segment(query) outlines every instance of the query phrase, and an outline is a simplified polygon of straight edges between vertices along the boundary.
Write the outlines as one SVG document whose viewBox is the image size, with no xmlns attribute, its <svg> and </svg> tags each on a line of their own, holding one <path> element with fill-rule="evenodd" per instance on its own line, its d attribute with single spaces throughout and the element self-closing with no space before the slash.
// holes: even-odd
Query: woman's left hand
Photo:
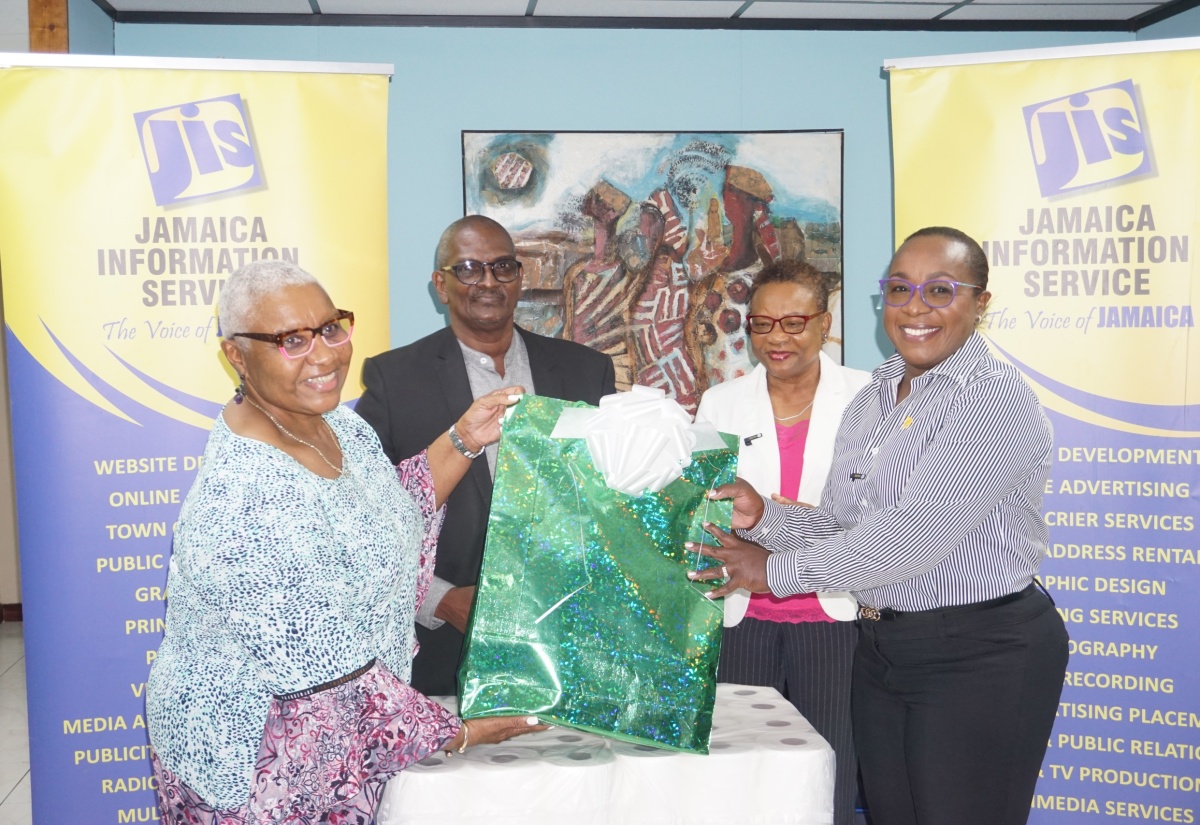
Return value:
<svg viewBox="0 0 1200 825">
<path fill-rule="evenodd" d="M 500 743 L 513 737 L 546 730 L 551 726 L 541 723 L 537 716 L 496 716 L 462 721 L 459 731 L 453 740 L 445 747 L 448 755 L 476 745 Z"/>
<path fill-rule="evenodd" d="M 777 493 L 773 493 L 770 497 L 772 501 L 778 504 L 788 506 L 795 506 L 813 509 L 814 505 L 809 504 L 783 496 Z"/>
<path fill-rule="evenodd" d="M 516 402 L 525 391 L 522 386 L 513 386 L 493 391 L 476 399 L 455 424 L 455 430 L 468 448 L 474 452 L 497 441 L 500 436 L 500 423 L 507 408 Z"/>
<path fill-rule="evenodd" d="M 740 588 L 755 593 L 770 593 L 766 574 L 767 563 L 770 553 L 759 545 L 745 540 L 710 523 L 704 523 L 705 529 L 717 539 L 719 546 L 698 545 L 694 542 L 685 542 L 685 548 L 691 553 L 697 552 L 721 562 L 721 566 L 699 571 L 689 571 L 688 577 L 695 581 L 727 580 L 723 585 L 706 594 L 709 598 L 725 597 Z"/>
</svg>

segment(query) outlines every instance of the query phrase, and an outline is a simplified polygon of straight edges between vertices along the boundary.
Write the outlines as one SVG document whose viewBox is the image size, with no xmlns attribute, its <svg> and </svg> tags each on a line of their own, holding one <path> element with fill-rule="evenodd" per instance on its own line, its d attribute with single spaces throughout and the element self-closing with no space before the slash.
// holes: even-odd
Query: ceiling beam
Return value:
<svg viewBox="0 0 1200 825">
<path fill-rule="evenodd" d="M 992 32 L 1028 31 L 1101 32 L 1129 32 L 1135 30 L 1129 20 L 1038 20 L 1016 21 L 960 20 L 925 20 L 725 18 L 600 17 L 421 15 L 253 13 L 147 12 L 115 12 L 109 15 L 116 23 L 145 24 L 362 27 L 429 27 L 555 29 L 562 28 L 674 30 L 758 30 Z M 99 5 L 105 0 L 93 0 Z"/>
<path fill-rule="evenodd" d="M 1146 26 L 1161 22 L 1185 11 L 1200 6 L 1200 0 L 1174 0 L 1174 2 L 1168 2 L 1150 11 L 1136 17 L 1129 21 L 1135 25 L 1134 31 L 1138 31 Z"/>
<path fill-rule="evenodd" d="M 69 49 L 68 26 L 68 0 L 28 0 L 29 41 L 30 51 L 37 53 L 67 53 Z"/>
</svg>

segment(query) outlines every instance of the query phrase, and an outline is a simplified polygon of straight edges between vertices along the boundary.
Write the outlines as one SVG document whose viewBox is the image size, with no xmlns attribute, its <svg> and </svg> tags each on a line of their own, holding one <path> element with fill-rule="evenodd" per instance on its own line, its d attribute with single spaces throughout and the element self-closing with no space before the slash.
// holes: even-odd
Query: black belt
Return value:
<svg viewBox="0 0 1200 825">
<path fill-rule="evenodd" d="M 310 688 L 281 695 L 275 695 L 275 700 L 284 701 L 302 698 L 342 685 L 355 679 L 369 671 L 375 665 L 376 659 L 372 659 L 356 670 L 335 679 Z"/>
<path fill-rule="evenodd" d="M 877 608 L 861 605 L 858 612 L 858 618 L 873 621 L 890 621 L 939 615 L 953 616 L 995 608 L 1030 597 L 1039 591 L 1038 587 L 1032 583 L 1023 590 L 1003 596 L 983 601 L 959 606 L 918 611 L 898 611 L 887 608 Z"/>
</svg>

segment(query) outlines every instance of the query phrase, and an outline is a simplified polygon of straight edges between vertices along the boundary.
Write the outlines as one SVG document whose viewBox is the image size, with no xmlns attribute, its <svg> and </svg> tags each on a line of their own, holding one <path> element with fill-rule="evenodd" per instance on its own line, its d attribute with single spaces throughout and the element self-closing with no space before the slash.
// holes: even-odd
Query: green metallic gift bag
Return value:
<svg viewBox="0 0 1200 825">
<path fill-rule="evenodd" d="M 733 481 L 736 474 L 736 438 L 721 433 L 725 448 L 694 453 L 684 475 L 658 492 L 635 497 L 609 489 L 593 464 L 585 440 L 549 437 L 563 409 L 588 405 L 526 395 L 503 425 L 484 557 L 462 671 L 460 709 L 465 718 L 521 713 L 535 714 L 544 722 L 665 748 L 707 753 L 723 618 L 721 601 L 704 597 L 711 585 L 688 581 L 686 571 L 713 566 L 713 559 L 685 551 L 684 541 L 716 543 L 701 527 L 705 520 L 729 530 L 732 505 L 705 497 L 712 488 Z"/>
</svg>

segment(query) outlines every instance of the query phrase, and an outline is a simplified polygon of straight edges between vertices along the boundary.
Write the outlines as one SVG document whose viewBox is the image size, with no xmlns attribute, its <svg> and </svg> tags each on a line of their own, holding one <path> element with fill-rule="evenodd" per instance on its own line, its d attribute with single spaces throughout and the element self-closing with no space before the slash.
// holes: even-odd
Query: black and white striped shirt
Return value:
<svg viewBox="0 0 1200 825">
<path fill-rule="evenodd" d="M 906 366 L 898 354 L 882 364 L 846 410 L 836 439 L 834 460 L 819 508 L 784 507 L 769 501 L 758 526 L 742 534 L 776 552 L 768 559 L 767 576 L 771 591 L 780 596 L 817 590 L 851 590 L 864 605 L 907 611 L 956 606 L 1003 596 L 1024 589 L 1031 581 L 1047 548 L 1047 529 L 1040 510 L 1052 458 L 1052 429 L 1034 394 L 1016 369 L 994 358 L 979 335 L 974 333 L 956 353 L 912 381 L 909 397 L 896 405 L 896 390 Z"/>
</svg>

